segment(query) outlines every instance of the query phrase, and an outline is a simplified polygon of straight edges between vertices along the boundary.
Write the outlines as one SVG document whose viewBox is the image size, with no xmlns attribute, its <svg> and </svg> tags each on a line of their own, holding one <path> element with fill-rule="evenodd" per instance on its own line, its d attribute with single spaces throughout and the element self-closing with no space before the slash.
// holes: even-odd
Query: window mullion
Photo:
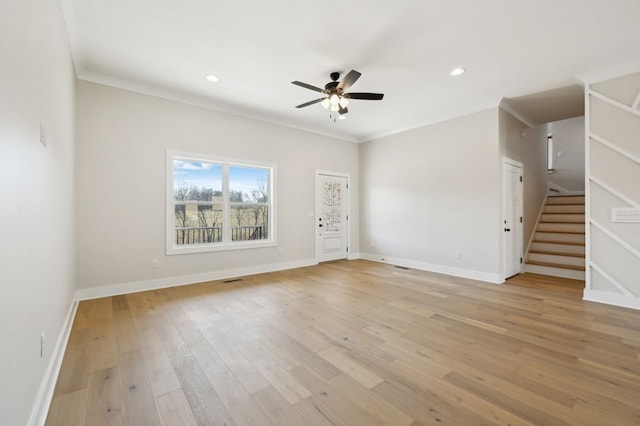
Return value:
<svg viewBox="0 0 640 426">
<path fill-rule="evenodd" d="M 231 242 L 230 202 L 229 177 L 229 165 L 225 162 L 222 169 L 222 176 L 223 218 L 223 242 Z"/>
</svg>

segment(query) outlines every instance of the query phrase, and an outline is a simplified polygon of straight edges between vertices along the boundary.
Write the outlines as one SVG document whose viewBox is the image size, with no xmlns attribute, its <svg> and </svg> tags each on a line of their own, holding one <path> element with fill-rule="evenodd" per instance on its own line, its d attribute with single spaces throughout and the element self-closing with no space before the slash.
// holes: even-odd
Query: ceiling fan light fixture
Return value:
<svg viewBox="0 0 640 426">
<path fill-rule="evenodd" d="M 357 92 L 350 92 L 349 89 L 359 78 L 362 74 L 352 69 L 341 81 L 338 81 L 340 76 L 338 72 L 331 73 L 330 76 L 332 81 L 324 85 L 324 89 L 319 87 L 298 81 L 291 81 L 292 84 L 317 92 L 322 93 L 322 97 L 297 105 L 296 108 L 302 108 L 319 103 L 325 108 L 329 110 L 329 117 L 331 121 L 344 120 L 348 111 L 347 106 L 352 99 L 363 100 L 383 100 L 384 94 L 379 93 Z"/>
<path fill-rule="evenodd" d="M 458 76 L 462 74 L 466 71 L 464 68 L 460 67 L 455 67 L 457 68 L 452 69 L 450 73 L 451 76 Z"/>
</svg>

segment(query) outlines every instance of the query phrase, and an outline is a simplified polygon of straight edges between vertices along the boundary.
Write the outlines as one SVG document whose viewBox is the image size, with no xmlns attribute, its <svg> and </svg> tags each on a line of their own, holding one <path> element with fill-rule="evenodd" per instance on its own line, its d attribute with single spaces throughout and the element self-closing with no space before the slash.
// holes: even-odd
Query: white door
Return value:
<svg viewBox="0 0 640 426">
<path fill-rule="evenodd" d="M 523 225 L 522 221 L 523 209 L 523 166 L 505 161 L 503 165 L 503 207 L 504 211 L 503 224 L 504 271 L 504 277 L 505 279 L 521 272 L 522 258 L 522 245 Z"/>
<path fill-rule="evenodd" d="M 347 259 L 348 245 L 348 177 L 344 176 L 318 173 L 316 177 L 316 221 L 315 225 L 316 231 L 316 259 L 320 262 L 342 259 Z"/>
</svg>

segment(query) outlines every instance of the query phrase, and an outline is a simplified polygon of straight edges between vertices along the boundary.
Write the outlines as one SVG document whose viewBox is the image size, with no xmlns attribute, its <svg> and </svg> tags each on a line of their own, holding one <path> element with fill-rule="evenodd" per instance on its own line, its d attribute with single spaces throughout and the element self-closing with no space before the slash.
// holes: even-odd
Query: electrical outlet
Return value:
<svg viewBox="0 0 640 426">
<path fill-rule="evenodd" d="M 457 259 L 461 259 L 461 251 L 457 250 L 454 253 L 455 258 Z"/>
<path fill-rule="evenodd" d="M 45 353 L 46 340 L 45 337 L 45 333 L 44 330 L 41 334 L 40 339 L 40 357 L 43 358 Z"/>
<path fill-rule="evenodd" d="M 153 259 L 152 261 L 151 259 L 151 268 L 154 269 L 158 269 L 159 267 L 159 261 L 157 259 Z"/>
</svg>

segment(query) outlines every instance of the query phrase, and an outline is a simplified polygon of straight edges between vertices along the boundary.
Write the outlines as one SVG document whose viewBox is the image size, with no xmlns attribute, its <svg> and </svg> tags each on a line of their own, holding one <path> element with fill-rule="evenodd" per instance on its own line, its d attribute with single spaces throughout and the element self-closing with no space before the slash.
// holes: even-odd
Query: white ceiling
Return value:
<svg viewBox="0 0 640 426">
<path fill-rule="evenodd" d="M 640 0 L 440 0 L 367 0 L 321 1 L 287 0 L 61 0 L 69 34 L 74 63 L 79 78 L 201 105 L 228 112 L 355 141 L 366 140 L 499 105 L 501 98 L 515 98 L 575 84 L 581 77 L 613 65 L 639 60 L 640 38 L 638 31 Z M 385 93 L 384 101 L 350 101 L 348 119 L 334 123 L 320 104 L 297 110 L 294 106 L 319 97 L 318 93 L 290 84 L 295 79 L 320 87 L 329 81 L 329 72 L 359 70 L 363 75 L 350 91 Z M 468 71 L 460 77 L 450 77 L 449 70 L 460 65 Z M 221 81 L 210 84 L 204 76 L 215 73 Z"/>
</svg>

